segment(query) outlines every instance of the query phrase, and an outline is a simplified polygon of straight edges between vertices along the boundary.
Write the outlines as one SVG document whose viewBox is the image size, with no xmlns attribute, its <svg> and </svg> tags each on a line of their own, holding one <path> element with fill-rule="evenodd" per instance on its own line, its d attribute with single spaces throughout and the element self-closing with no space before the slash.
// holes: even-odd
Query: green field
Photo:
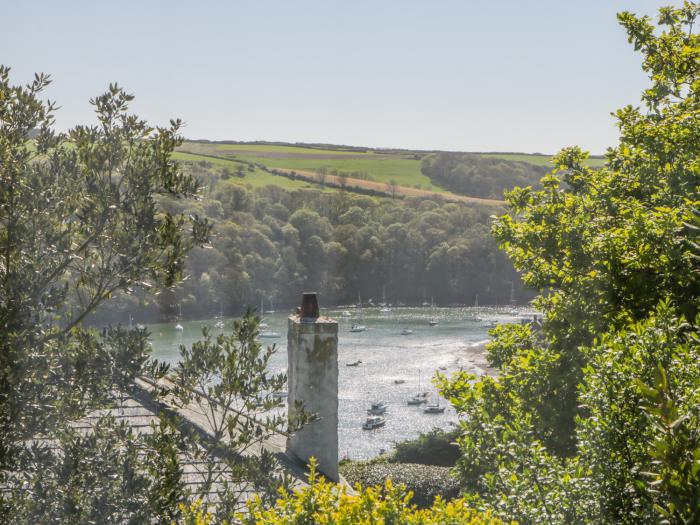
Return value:
<svg viewBox="0 0 700 525">
<path fill-rule="evenodd" d="M 323 190 L 321 186 L 304 181 L 296 180 L 292 180 L 285 177 L 273 175 L 256 168 L 254 172 L 249 172 L 246 167 L 244 179 L 234 176 L 227 180 L 222 180 L 223 184 L 227 182 L 232 183 L 248 185 L 252 187 L 263 187 L 269 185 L 275 185 L 289 190 L 314 188 L 312 189 Z M 185 153 L 179 151 L 174 153 L 174 158 L 181 161 L 187 161 L 192 162 L 205 161 L 217 167 L 224 168 L 228 168 L 234 173 L 241 164 L 233 161 Z"/>
<path fill-rule="evenodd" d="M 187 150 L 212 153 L 212 149 L 219 152 L 234 152 L 239 151 L 269 153 L 275 153 L 310 154 L 357 155 L 373 155 L 376 153 L 369 150 L 365 152 L 361 151 L 350 151 L 339 149 L 334 149 L 330 150 L 321 148 L 313 148 L 297 146 L 272 145 L 262 144 L 233 144 L 203 143 L 187 142 Z"/>
<path fill-rule="evenodd" d="M 419 186 L 423 189 L 442 192 L 443 189 L 431 183 L 430 179 L 421 173 L 420 161 L 409 155 L 398 154 L 362 153 L 334 150 L 324 150 L 299 147 L 249 145 L 230 145 L 191 143 L 185 143 L 180 150 L 216 156 L 228 156 L 243 161 L 262 164 L 270 168 L 281 169 L 314 171 L 323 167 L 348 172 L 358 171 L 367 173 L 369 180 L 384 182 L 396 181 L 399 185 L 413 187 Z M 326 158 L 330 156 L 342 158 Z M 260 151 L 259 155 L 253 151 Z M 268 156 L 271 152 L 275 156 Z"/>
<path fill-rule="evenodd" d="M 307 171 L 314 172 L 320 168 L 326 168 L 347 173 L 360 172 L 367 174 L 368 180 L 384 183 L 394 181 L 401 186 L 418 188 L 446 193 L 445 189 L 432 183 L 430 179 L 421 172 L 421 157 L 427 153 L 406 151 L 392 152 L 383 150 L 351 151 L 340 149 L 321 148 L 274 144 L 234 144 L 185 142 L 174 156 L 180 160 L 198 161 L 203 160 L 222 168 L 226 167 L 235 172 L 242 162 L 263 165 L 271 169 Z M 246 167 L 246 176 L 242 179 L 234 177 L 229 181 L 258 187 L 272 184 L 289 189 L 311 188 L 322 189 L 322 186 L 304 181 L 294 181 L 284 177 L 272 175 L 258 168 L 253 172 L 249 172 Z M 539 154 L 503 153 L 477 153 L 481 156 L 529 163 L 542 166 L 550 165 L 551 156 Z M 605 160 L 601 158 L 589 159 L 589 165 L 593 167 L 602 166 Z"/>
</svg>

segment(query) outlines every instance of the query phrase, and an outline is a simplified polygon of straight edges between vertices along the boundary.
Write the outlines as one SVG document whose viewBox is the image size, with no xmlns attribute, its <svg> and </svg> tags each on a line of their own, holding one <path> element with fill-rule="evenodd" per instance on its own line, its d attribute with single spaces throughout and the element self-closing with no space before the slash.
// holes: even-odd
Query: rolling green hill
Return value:
<svg viewBox="0 0 700 525">
<path fill-rule="evenodd" d="M 353 148 L 345 146 L 271 143 L 257 143 L 200 142 L 188 141 L 179 149 L 183 152 L 265 165 L 270 168 L 279 169 L 315 171 L 321 168 L 359 175 L 363 178 L 380 182 L 394 181 L 401 185 L 439 191 L 446 191 L 421 173 L 421 161 L 426 155 L 436 152 L 424 151 Z M 541 154 L 506 153 L 487 152 L 473 154 L 485 157 L 533 164 L 539 166 L 548 166 L 551 156 Z M 604 161 L 602 157 L 589 158 L 589 165 L 593 167 L 603 166 Z"/>
</svg>

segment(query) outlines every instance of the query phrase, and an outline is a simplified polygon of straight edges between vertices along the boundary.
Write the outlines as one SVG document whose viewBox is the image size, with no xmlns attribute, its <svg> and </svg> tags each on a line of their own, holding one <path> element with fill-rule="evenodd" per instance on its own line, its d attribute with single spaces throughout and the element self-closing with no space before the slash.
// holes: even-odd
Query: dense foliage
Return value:
<svg viewBox="0 0 700 525">
<path fill-rule="evenodd" d="M 277 464 L 268 453 L 243 460 L 239 458 L 271 434 L 293 429 L 309 417 L 301 411 L 293 423 L 278 417 L 252 419 L 253 401 L 285 383 L 285 375 L 271 376 L 266 367 L 272 352 L 257 341 L 258 321 L 250 312 L 228 336 L 205 337 L 192 349 L 182 348 L 182 362 L 172 376 L 177 387 L 164 392 L 176 404 L 202 405 L 202 395 L 192 391 L 195 387 L 215 402 L 218 411 L 203 411 L 217 441 L 214 445 L 186 432 L 167 415 L 143 433 L 108 413 L 133 394 L 135 377 L 164 378 L 168 368 L 150 360 L 147 330 L 118 327 L 92 331 L 82 322 L 102 304 L 109 303 L 116 294 L 158 293 L 167 296 L 184 277 L 186 252 L 207 242 L 211 224 L 194 214 L 171 213 L 158 203 L 198 197 L 199 183 L 170 158 L 180 140 L 177 120 L 168 128 L 153 128 L 127 111 L 132 97 L 115 85 L 93 101 L 99 125 L 92 127 L 79 126 L 65 134 L 53 132 L 53 105 L 39 98 L 49 79 L 39 74 L 29 86 L 12 85 L 8 69 L 0 66 L 0 518 L 15 523 L 169 523 L 178 516 L 178 504 L 193 496 L 218 496 L 220 510 L 230 513 L 241 505 L 241 492 L 249 489 L 272 495 L 289 481 L 273 474 Z M 207 480 L 188 494 L 181 458 L 200 458 Z M 213 447 L 224 460 L 231 483 L 225 485 L 217 478 L 221 469 L 211 464 Z M 265 408 L 282 405 L 279 401 L 266 400 Z"/>
<path fill-rule="evenodd" d="M 341 473 L 350 484 L 370 487 L 384 484 L 385 480 L 390 479 L 395 484 L 405 486 L 412 494 L 410 501 L 420 508 L 429 508 L 438 496 L 447 502 L 459 496 L 460 484 L 449 467 L 403 462 L 393 462 L 383 458 L 377 460 L 350 462 L 341 467 Z"/>
<path fill-rule="evenodd" d="M 435 184 L 461 194 L 486 198 L 499 199 L 503 198 L 504 191 L 509 190 L 517 186 L 529 186 L 538 187 L 540 178 L 546 173 L 547 168 L 526 162 L 508 160 L 467 153 L 442 152 L 431 154 L 423 158 L 421 165 L 421 171 Z"/>
<path fill-rule="evenodd" d="M 489 223 L 493 208 L 412 198 L 400 201 L 362 196 L 345 191 L 322 192 L 305 190 L 289 191 L 273 186 L 251 189 L 235 182 L 219 180 L 219 173 L 210 166 L 196 164 L 189 167 L 207 189 L 201 200 L 195 203 L 167 199 L 161 205 L 172 212 L 197 213 L 207 217 L 214 225 L 210 246 L 193 249 L 188 259 L 189 278 L 175 292 L 161 295 L 159 302 L 140 306 L 138 295 L 123 298 L 121 318 L 113 306 L 102 318 L 126 323 L 128 310 L 141 319 L 177 315 L 179 304 L 185 317 L 205 317 L 220 313 L 236 315 L 247 305 L 281 308 L 297 305 L 300 290 L 318 290 L 325 305 L 355 303 L 360 292 L 363 300 L 381 301 L 384 293 L 387 301 L 417 304 L 434 299 L 439 304 L 473 304 L 477 295 L 480 304 L 506 304 L 510 296 L 511 281 L 515 283 L 516 298 L 524 302 L 531 296 L 522 291 L 518 275 L 491 237 Z"/>
<path fill-rule="evenodd" d="M 417 438 L 396 443 L 390 461 L 402 463 L 411 463 L 451 467 L 455 465 L 460 456 L 459 449 L 455 441 L 460 434 L 459 429 L 445 431 L 437 427 L 426 433 L 421 433 Z"/>
<path fill-rule="evenodd" d="M 463 500 L 455 500 L 447 503 L 439 499 L 427 510 L 418 510 L 410 503 L 411 495 L 403 486 L 394 485 L 389 479 L 376 488 L 358 488 L 358 494 L 348 494 L 344 488 L 326 482 L 315 475 L 313 463 L 308 485 L 292 494 L 283 493 L 274 508 L 266 508 L 259 499 L 252 500 L 246 513 L 238 515 L 238 521 L 245 525 L 302 525 L 306 524 L 351 525 L 496 525 L 503 523 L 489 512 L 477 512 L 467 506 Z M 182 517 L 176 525 L 214 525 L 215 521 L 196 503 L 188 507 L 182 505 Z"/>
<path fill-rule="evenodd" d="M 697 409 L 700 386 L 698 321 L 698 183 L 700 179 L 700 38 L 692 32 L 700 7 L 688 2 L 680 9 L 660 9 L 660 31 L 646 18 L 623 13 L 618 16 L 636 50 L 641 51 L 653 85 L 643 93 L 644 109 L 629 106 L 617 112 L 621 143 L 607 152 L 607 166 L 599 171 L 586 168 L 586 155 L 577 148 L 567 148 L 555 157 L 556 169 L 542 179 L 542 189 L 518 188 L 507 194 L 510 212 L 497 220 L 493 232 L 527 283 L 542 293 L 535 302 L 545 315 L 542 328 L 513 326 L 500 327 L 490 348 L 490 363 L 500 366 L 500 377 L 474 380 L 465 373 L 440 381 L 443 391 L 463 415 L 459 473 L 474 503 L 525 523 L 694 523 L 700 522 L 700 420 Z"/>
<path fill-rule="evenodd" d="M 38 99 L 49 78 L 39 75 L 26 87 L 11 85 L 8 68 L 0 67 L 0 299 L 0 446 L 0 468 L 13 467 L 21 457 L 25 442 L 75 416 L 113 387 L 122 384 L 143 365 L 145 338 L 114 331 L 100 337 L 81 328 L 81 321 L 99 305 L 118 291 L 127 292 L 139 287 L 151 289 L 173 286 L 182 276 L 184 254 L 193 244 L 204 242 L 209 226 L 194 216 L 190 236 L 185 234 L 185 217 L 156 210 L 156 195 L 193 196 L 199 188 L 194 178 L 184 174 L 168 157 L 178 142 L 178 122 L 172 122 L 171 127 L 154 129 L 126 112 L 131 97 L 115 86 L 93 101 L 100 124 L 94 127 L 77 127 L 65 135 L 52 131 L 54 105 Z M 35 148 L 30 148 L 26 138 L 31 129 L 39 129 Z"/>
</svg>

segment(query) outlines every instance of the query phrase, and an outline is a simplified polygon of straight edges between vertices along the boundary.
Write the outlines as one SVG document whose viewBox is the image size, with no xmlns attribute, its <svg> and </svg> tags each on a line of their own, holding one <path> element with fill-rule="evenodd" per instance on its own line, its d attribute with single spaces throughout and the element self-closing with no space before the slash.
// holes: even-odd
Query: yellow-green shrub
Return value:
<svg viewBox="0 0 700 525">
<path fill-rule="evenodd" d="M 358 484 L 356 495 L 347 493 L 344 487 L 328 482 L 318 476 L 312 463 L 309 479 L 309 486 L 289 494 L 283 493 L 273 508 L 265 508 L 260 499 L 256 498 L 249 502 L 246 512 L 239 514 L 233 522 L 245 525 L 402 525 L 500 525 L 504 523 L 489 513 L 478 512 L 468 507 L 463 499 L 446 502 L 438 498 L 430 509 L 420 510 L 410 503 L 411 493 L 402 486 L 396 486 L 388 479 L 383 486 L 362 489 Z M 179 525 L 214 525 L 208 516 L 202 513 L 200 504 L 196 503 L 190 507 L 182 506 L 182 518 Z"/>
</svg>

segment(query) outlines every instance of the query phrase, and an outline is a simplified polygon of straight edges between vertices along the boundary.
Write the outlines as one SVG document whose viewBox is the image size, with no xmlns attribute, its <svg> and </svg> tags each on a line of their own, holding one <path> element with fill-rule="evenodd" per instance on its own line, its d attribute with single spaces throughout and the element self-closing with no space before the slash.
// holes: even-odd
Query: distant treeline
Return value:
<svg viewBox="0 0 700 525">
<path fill-rule="evenodd" d="M 226 315 L 237 315 L 248 305 L 257 307 L 263 299 L 266 307 L 289 308 L 298 304 L 302 290 L 319 291 L 322 306 L 355 303 L 360 292 L 364 300 L 380 301 L 384 292 L 389 303 L 417 304 L 434 299 L 438 305 L 473 304 L 477 296 L 480 304 L 505 304 L 509 301 L 511 281 L 515 282 L 516 299 L 523 304 L 532 296 L 521 289 L 519 277 L 491 237 L 489 218 L 495 208 L 417 198 L 396 200 L 359 195 L 346 191 L 286 190 L 276 186 L 252 189 L 231 180 L 221 180 L 219 170 L 199 164 L 189 165 L 203 182 L 206 191 L 202 199 L 196 202 L 164 198 L 159 205 L 173 212 L 197 213 L 208 217 L 215 225 L 211 246 L 193 250 L 188 259 L 188 279 L 177 289 L 160 294 L 155 302 L 146 303 L 136 294 L 119 298 L 117 307 L 99 313 L 93 321 L 127 322 L 129 313 L 141 322 L 173 319 L 181 307 L 183 318 L 205 318 L 222 312 Z"/>
<path fill-rule="evenodd" d="M 526 162 L 505 160 L 468 153 L 435 153 L 423 158 L 421 166 L 422 173 L 431 179 L 433 183 L 456 193 L 485 198 L 502 199 L 504 190 L 519 186 L 530 186 L 539 187 L 539 181 L 544 174 L 552 168 L 540 166 Z"/>
</svg>

